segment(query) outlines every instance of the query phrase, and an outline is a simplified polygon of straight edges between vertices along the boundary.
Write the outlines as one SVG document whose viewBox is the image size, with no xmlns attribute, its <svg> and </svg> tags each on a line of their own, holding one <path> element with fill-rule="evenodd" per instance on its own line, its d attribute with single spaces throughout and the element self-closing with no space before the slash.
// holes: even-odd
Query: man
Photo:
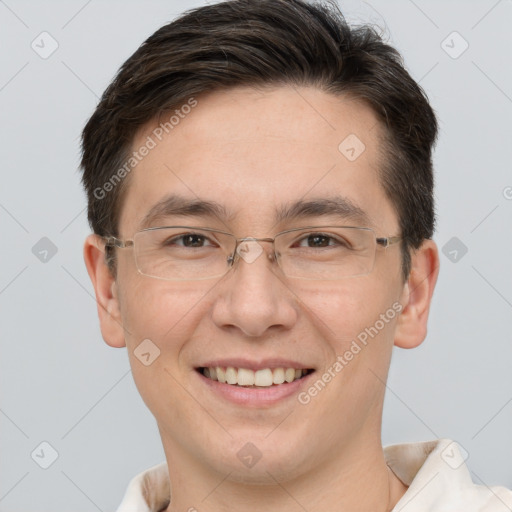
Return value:
<svg viewBox="0 0 512 512">
<path fill-rule="evenodd" d="M 432 154 L 438 122 L 423 92 L 402 66 L 400 56 L 370 28 L 350 29 L 337 9 L 295 0 L 235 0 L 196 9 L 158 30 L 130 57 L 106 91 L 83 133 L 83 179 L 89 199 L 89 220 L 95 233 L 86 239 L 84 257 L 97 297 L 102 334 L 109 346 L 127 347 L 135 383 L 157 422 L 167 461 L 133 478 L 118 511 L 335 511 L 512 511 L 512 493 L 504 488 L 473 485 L 457 444 L 445 439 L 382 448 L 381 423 L 385 386 L 393 345 L 411 349 L 424 341 L 430 304 L 438 273 L 439 257 L 432 237 L 434 226 Z"/>
</svg>

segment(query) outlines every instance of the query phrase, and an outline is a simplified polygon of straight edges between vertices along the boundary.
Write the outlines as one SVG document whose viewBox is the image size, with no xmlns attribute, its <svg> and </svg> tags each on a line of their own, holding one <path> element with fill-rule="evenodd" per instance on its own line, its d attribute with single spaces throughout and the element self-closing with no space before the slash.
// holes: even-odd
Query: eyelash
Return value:
<svg viewBox="0 0 512 512">
<path fill-rule="evenodd" d="M 306 241 L 312 237 L 320 237 L 327 238 L 329 242 L 326 247 L 332 247 L 336 245 L 343 245 L 348 247 L 348 244 L 343 240 L 333 237 L 330 233 L 314 232 L 309 232 L 304 235 L 293 242 L 293 246 L 298 243 Z M 175 244 L 178 240 L 183 242 L 186 237 L 190 236 L 194 236 L 201 237 L 205 241 L 211 242 L 209 246 L 214 246 L 218 244 L 211 244 L 212 240 L 205 235 L 199 233 L 192 232 L 179 235 L 165 241 L 164 241 L 163 245 L 168 246 L 166 245 Z M 179 246 L 187 247 L 183 243 Z"/>
<path fill-rule="evenodd" d="M 203 238 L 205 240 L 212 241 L 205 235 L 203 235 L 199 233 L 189 232 L 191 233 L 185 233 L 181 235 L 175 236 L 170 239 L 164 241 L 163 244 L 165 246 L 175 243 L 178 239 L 183 241 L 185 237 L 191 236 L 195 236 Z M 183 247 L 185 247 L 184 244 Z"/>
</svg>

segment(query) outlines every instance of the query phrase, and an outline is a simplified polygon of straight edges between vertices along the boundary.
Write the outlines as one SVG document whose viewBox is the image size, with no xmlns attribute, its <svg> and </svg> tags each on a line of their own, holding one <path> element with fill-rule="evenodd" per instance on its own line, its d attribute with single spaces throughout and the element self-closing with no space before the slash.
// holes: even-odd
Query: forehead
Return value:
<svg viewBox="0 0 512 512">
<path fill-rule="evenodd" d="M 131 233 L 137 230 L 152 208 L 169 195 L 178 195 L 194 201 L 210 201 L 220 205 L 232 230 L 238 224 L 263 231 L 271 226 L 279 212 L 296 202 L 341 197 L 363 211 L 375 228 L 395 221 L 393 210 L 385 196 L 379 179 L 381 127 L 373 111 L 361 101 L 329 94 L 314 88 L 287 87 L 268 89 L 236 88 L 202 95 L 187 104 L 194 107 L 180 107 L 145 126 L 135 138 L 132 149 L 136 151 L 144 146 L 151 147 L 131 172 L 120 218 L 120 232 Z"/>
</svg>

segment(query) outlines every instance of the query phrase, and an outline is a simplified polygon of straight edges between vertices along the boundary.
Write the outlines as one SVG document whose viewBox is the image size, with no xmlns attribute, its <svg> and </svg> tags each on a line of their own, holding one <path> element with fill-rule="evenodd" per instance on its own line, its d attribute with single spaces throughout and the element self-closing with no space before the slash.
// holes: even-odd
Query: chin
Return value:
<svg viewBox="0 0 512 512">
<path fill-rule="evenodd" d="M 234 436 L 230 441 L 229 446 L 212 448 L 210 453 L 220 452 L 214 461 L 209 457 L 211 464 L 223 475 L 229 474 L 228 479 L 234 482 L 256 485 L 275 485 L 277 481 L 285 481 L 297 476 L 307 470 L 309 458 L 304 449 L 305 443 L 298 440 L 292 443 L 289 436 L 270 434 L 267 429 L 264 435 L 260 433 L 246 434 L 242 436 Z M 200 459 L 205 460 L 204 456 Z"/>
</svg>

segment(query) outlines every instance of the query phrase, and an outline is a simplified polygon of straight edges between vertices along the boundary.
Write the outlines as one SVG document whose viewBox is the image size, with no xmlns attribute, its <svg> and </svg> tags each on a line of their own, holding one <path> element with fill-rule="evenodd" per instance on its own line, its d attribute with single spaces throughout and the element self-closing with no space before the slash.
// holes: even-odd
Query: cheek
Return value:
<svg viewBox="0 0 512 512">
<path fill-rule="evenodd" d="M 352 359 L 365 359 L 369 357 L 381 357 L 383 353 L 389 350 L 388 344 L 392 342 L 393 334 L 399 308 L 394 293 L 390 293 L 389 288 L 381 283 L 377 286 L 374 279 L 364 277 L 356 279 L 339 281 L 320 288 L 316 285 L 304 285 L 296 293 L 301 298 L 304 313 L 315 326 L 328 343 L 332 358 L 344 354 L 348 349 L 359 355 Z M 379 343 L 370 351 L 365 349 L 370 346 L 372 340 L 386 340 Z M 364 352 L 370 352 L 362 358 L 358 356 Z M 357 346 L 362 347 L 359 352 Z"/>
<path fill-rule="evenodd" d="M 299 402 L 311 410 L 310 416 L 321 418 L 322 428 L 333 436 L 340 435 L 340 422 L 344 422 L 344 435 L 356 437 L 367 420 L 377 424 L 385 387 L 383 383 L 386 379 L 393 342 L 393 334 L 398 314 L 392 306 L 394 302 L 388 288 L 372 279 L 360 278 L 352 281 L 343 281 L 315 290 L 302 289 L 301 295 L 304 305 L 303 311 L 308 312 L 309 322 L 314 324 L 322 340 L 317 347 L 326 346 L 325 366 L 308 388 L 299 396 Z M 333 413 L 326 416 L 326 410 Z"/>
<path fill-rule="evenodd" d="M 126 343 L 134 380 L 142 398 L 150 410 L 156 415 L 163 414 L 162 408 L 175 408 L 178 404 L 187 402 L 186 397 L 179 383 L 186 381 L 188 368 L 180 363 L 180 358 L 186 351 L 187 342 L 192 339 L 199 323 L 204 317 L 210 307 L 209 301 L 209 287 L 181 283 L 177 284 L 153 279 L 142 276 L 135 276 L 126 286 L 121 303 L 121 312 L 125 331 Z"/>
<path fill-rule="evenodd" d="M 150 338 L 167 348 L 180 340 L 185 340 L 187 333 L 192 332 L 197 322 L 209 306 L 208 301 L 209 290 L 212 285 L 191 285 L 187 283 L 172 283 L 143 276 L 136 276 L 127 286 L 121 306 L 121 312 L 125 326 L 129 333 L 127 337 L 132 345 L 142 338 Z"/>
</svg>

